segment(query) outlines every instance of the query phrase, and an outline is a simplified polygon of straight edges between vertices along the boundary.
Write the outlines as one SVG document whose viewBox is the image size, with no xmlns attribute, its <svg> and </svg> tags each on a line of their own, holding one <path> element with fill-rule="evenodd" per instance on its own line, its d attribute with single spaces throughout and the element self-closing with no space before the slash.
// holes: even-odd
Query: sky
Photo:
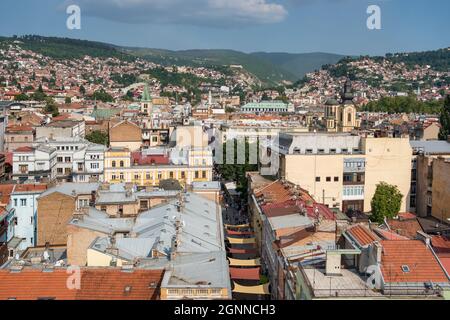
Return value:
<svg viewBox="0 0 450 320">
<path fill-rule="evenodd" d="M 157 48 L 174 50 L 193 49 L 230 49 L 248 52 L 256 51 L 301 53 L 310 52 L 325 52 L 352 55 L 383 55 L 387 53 L 433 50 L 450 46 L 450 0 L 444 0 L 0 0 L 0 36 L 32 34 L 47 36 L 56 36 L 105 42 L 124 46 Z M 66 12 L 67 6 L 77 4 L 81 11 L 81 30 L 69 30 L 65 24 L 69 16 Z M 371 30 L 367 29 L 368 5 L 378 5 L 381 13 L 381 30 Z"/>
</svg>

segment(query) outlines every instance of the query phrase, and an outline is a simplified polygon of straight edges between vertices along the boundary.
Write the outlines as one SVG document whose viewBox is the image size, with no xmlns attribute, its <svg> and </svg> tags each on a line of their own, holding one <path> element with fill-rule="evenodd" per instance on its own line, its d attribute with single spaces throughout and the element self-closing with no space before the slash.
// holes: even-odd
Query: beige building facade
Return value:
<svg viewBox="0 0 450 320">
<path fill-rule="evenodd" d="M 377 184 L 384 182 L 397 186 L 403 195 L 401 211 L 407 211 L 409 207 L 409 199 L 411 179 L 412 150 L 408 139 L 372 138 L 361 138 L 357 136 L 337 134 L 307 134 L 287 137 L 280 139 L 282 144 L 287 142 L 287 146 L 276 148 L 272 150 L 279 159 L 278 177 L 298 185 L 308 191 L 317 202 L 325 204 L 331 208 L 338 208 L 345 212 L 351 210 L 363 212 L 371 212 L 371 201 L 376 190 Z"/>
</svg>

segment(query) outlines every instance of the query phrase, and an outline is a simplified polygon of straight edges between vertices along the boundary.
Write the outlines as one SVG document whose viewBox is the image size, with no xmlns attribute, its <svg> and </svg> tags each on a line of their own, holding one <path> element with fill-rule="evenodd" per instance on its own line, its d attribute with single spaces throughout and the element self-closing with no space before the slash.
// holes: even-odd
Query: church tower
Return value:
<svg viewBox="0 0 450 320">
<path fill-rule="evenodd" d="M 153 103 L 152 99 L 149 93 L 149 91 L 148 84 L 146 84 L 143 92 L 140 104 L 141 109 L 141 113 L 145 115 L 150 116 L 152 115 Z"/>
<path fill-rule="evenodd" d="M 347 79 L 342 92 L 341 95 L 342 102 L 339 108 L 338 119 L 338 132 L 350 132 L 357 127 L 356 110 L 353 100 L 355 96 L 353 92 L 351 80 Z"/>
</svg>

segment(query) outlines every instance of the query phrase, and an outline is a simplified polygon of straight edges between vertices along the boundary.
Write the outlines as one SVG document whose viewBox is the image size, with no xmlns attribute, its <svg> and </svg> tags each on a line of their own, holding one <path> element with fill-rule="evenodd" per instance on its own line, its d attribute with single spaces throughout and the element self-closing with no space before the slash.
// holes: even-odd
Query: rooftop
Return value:
<svg viewBox="0 0 450 320">
<path fill-rule="evenodd" d="M 381 269 L 385 282 L 402 283 L 421 283 L 425 282 L 444 283 L 450 282 L 438 261 L 429 248 L 421 240 L 381 240 L 381 244 L 383 248 L 383 252 L 381 262 Z"/>
<path fill-rule="evenodd" d="M 67 285 L 68 274 L 66 269 L 58 268 L 48 272 L 29 268 L 25 268 L 19 271 L 0 270 L 0 300 L 16 299 L 19 300 L 37 300 L 41 299 L 62 300 L 154 300 L 158 299 L 158 291 L 164 272 L 163 270 L 134 270 L 131 272 L 124 272 L 116 268 L 82 268 L 80 274 L 80 289 L 71 290 Z"/>
</svg>

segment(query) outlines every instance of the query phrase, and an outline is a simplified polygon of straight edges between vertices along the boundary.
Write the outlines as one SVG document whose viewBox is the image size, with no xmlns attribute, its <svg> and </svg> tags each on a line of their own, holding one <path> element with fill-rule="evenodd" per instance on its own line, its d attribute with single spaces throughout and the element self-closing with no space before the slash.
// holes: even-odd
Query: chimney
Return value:
<svg viewBox="0 0 450 320">
<path fill-rule="evenodd" d="M 375 242 L 373 245 L 374 247 L 373 246 L 375 253 L 375 261 L 377 265 L 380 265 L 381 263 L 382 258 L 383 248 L 379 242 Z"/>
<path fill-rule="evenodd" d="M 338 276 L 342 274 L 341 271 L 341 254 L 337 252 L 333 251 L 327 251 L 326 254 L 326 275 L 329 276 Z"/>
</svg>

